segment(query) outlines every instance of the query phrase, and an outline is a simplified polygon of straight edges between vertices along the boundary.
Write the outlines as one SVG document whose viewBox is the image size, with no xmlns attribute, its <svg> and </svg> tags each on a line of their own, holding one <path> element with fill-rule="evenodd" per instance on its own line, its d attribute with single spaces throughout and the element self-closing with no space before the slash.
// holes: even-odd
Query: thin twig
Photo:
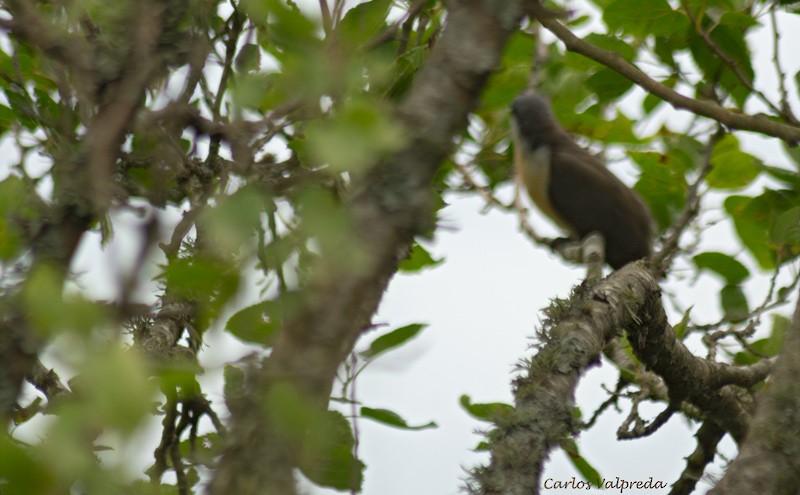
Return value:
<svg viewBox="0 0 800 495">
<path fill-rule="evenodd" d="M 351 475 L 351 495 L 357 495 L 358 482 L 360 471 L 358 460 L 358 455 L 360 442 L 359 439 L 360 437 L 358 425 L 358 406 L 356 390 L 356 377 L 354 376 L 350 383 L 350 398 L 354 444 L 353 447 L 353 456 L 356 461 L 353 464 Z M 356 369 L 358 365 L 358 359 L 355 352 L 351 352 L 351 369 Z"/>
<path fill-rule="evenodd" d="M 775 67 L 778 78 L 778 84 L 781 97 L 780 101 L 783 114 L 793 116 L 790 105 L 788 93 L 786 86 L 786 82 L 787 76 L 780 61 L 779 47 L 780 35 L 777 23 L 776 10 L 779 2 L 776 0 L 769 7 L 770 22 L 773 32 L 773 42 L 772 46 L 773 52 L 773 63 Z"/>
<path fill-rule="evenodd" d="M 245 17 L 238 9 L 235 9 L 229 18 L 230 26 L 228 30 L 228 36 L 225 42 L 225 56 L 222 73 L 216 94 L 211 109 L 213 122 L 219 122 L 222 120 L 221 110 L 222 102 L 227 91 L 228 81 L 232 74 L 233 70 L 233 64 L 238 40 L 243 28 Z M 221 136 L 212 136 L 208 155 L 209 159 L 218 156 Z"/>
<path fill-rule="evenodd" d="M 638 414 L 638 406 L 644 396 L 637 396 L 633 398 L 633 405 L 630 413 L 623 423 L 617 431 L 617 438 L 621 440 L 627 440 L 645 437 L 650 435 L 656 431 L 665 424 L 677 410 L 674 406 L 669 405 L 661 412 L 647 425 Z M 635 424 L 631 427 L 631 423 Z"/>
<path fill-rule="evenodd" d="M 320 9 L 322 20 L 323 29 L 327 37 L 331 35 L 332 29 L 332 23 L 331 12 L 327 2 L 327 0 L 319 0 Z"/>
</svg>

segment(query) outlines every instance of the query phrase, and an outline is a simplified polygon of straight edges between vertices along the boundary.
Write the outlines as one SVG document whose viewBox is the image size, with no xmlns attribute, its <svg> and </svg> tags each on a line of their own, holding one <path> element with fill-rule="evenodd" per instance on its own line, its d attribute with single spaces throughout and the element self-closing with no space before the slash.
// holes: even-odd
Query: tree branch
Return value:
<svg viewBox="0 0 800 495">
<path fill-rule="evenodd" d="M 540 337 L 543 343 L 523 367 L 526 375 L 515 380 L 515 411 L 495 419 L 496 428 L 488 434 L 492 458 L 489 465 L 474 470 L 468 486 L 472 494 L 538 494 L 543 464 L 550 451 L 564 436 L 573 434 L 577 428 L 572 413 L 575 391 L 581 374 L 599 360 L 599 354 L 624 328 L 635 355 L 642 363 L 662 377 L 668 388 L 668 407 L 648 426 L 640 425 L 622 435 L 644 435 L 662 425 L 677 408 L 695 406 L 707 415 L 709 420 L 741 442 L 747 432 L 751 403 L 745 389 L 763 381 L 772 368 L 768 360 L 749 367 L 737 367 L 696 357 L 678 340 L 667 322 L 660 296 L 661 289 L 642 261 L 627 265 L 593 286 L 580 285 L 569 301 L 556 301 L 545 313 L 547 317 Z"/>
<path fill-rule="evenodd" d="M 700 427 L 695 435 L 697 442 L 696 448 L 686 459 L 686 466 L 678 479 L 673 485 L 669 495 L 689 495 L 694 492 L 697 483 L 701 478 L 707 465 L 712 462 L 716 453 L 717 446 L 724 436 L 725 431 L 710 421 L 706 421 Z"/>
<path fill-rule="evenodd" d="M 407 131 L 407 145 L 354 184 L 352 200 L 345 204 L 353 227 L 347 245 L 324 252 L 302 297 L 301 309 L 287 318 L 276 340 L 271 354 L 250 384 L 251 391 L 230 407 L 233 417 L 229 448 L 222 458 L 210 487 L 211 494 L 295 493 L 292 470 L 297 461 L 299 445 L 287 441 L 279 423 L 264 409 L 263 400 L 277 384 L 288 385 L 317 407 L 325 407 L 337 370 L 363 329 L 367 328 L 389 280 L 408 251 L 414 236 L 433 228 L 431 183 L 438 167 L 452 149 L 454 136 L 466 126 L 468 112 L 473 108 L 489 75 L 498 65 L 503 48 L 521 16 L 520 1 L 497 2 L 485 0 L 467 0 L 452 4 L 446 29 L 397 112 Z M 341 247 L 358 250 L 358 266 L 343 261 Z"/>
<path fill-rule="evenodd" d="M 615 53 L 607 51 L 584 41 L 579 38 L 551 15 L 547 15 L 538 3 L 530 3 L 529 13 L 564 43 L 567 49 L 582 55 L 612 69 L 654 95 L 668 102 L 678 109 L 685 109 L 697 114 L 713 119 L 731 128 L 756 132 L 779 138 L 790 144 L 800 143 L 800 128 L 790 125 L 773 121 L 766 117 L 758 115 L 749 115 L 728 110 L 711 101 L 694 99 L 681 94 L 669 87 L 654 80 L 638 68 Z"/>
<path fill-rule="evenodd" d="M 715 422 L 740 442 L 747 431 L 752 405 L 748 395 L 728 384 L 734 383 L 739 386 L 747 388 L 763 380 L 769 369 L 769 363 L 758 363 L 750 367 L 738 367 L 710 361 L 693 355 L 676 336 L 674 331 L 668 323 L 660 297 L 647 297 L 632 323 L 626 329 L 628 339 L 637 358 L 663 378 L 669 390 L 669 400 L 674 405 L 679 405 L 685 400 L 708 413 Z M 647 289 L 661 294 L 657 285 Z M 640 266 L 635 264 L 622 269 L 627 270 Z"/>
<path fill-rule="evenodd" d="M 92 65 L 89 55 L 91 52 L 82 38 L 71 34 L 45 21 L 36 11 L 32 3 L 25 0 L 9 0 L 6 4 L 9 11 L 14 17 L 10 20 L 1 20 L 0 27 L 11 31 L 17 37 L 36 47 L 46 55 L 68 67 L 79 74 L 85 83 L 91 79 Z"/>
<path fill-rule="evenodd" d="M 621 329 L 632 326 L 645 307 L 648 299 L 659 300 L 660 291 L 656 282 L 640 263 L 635 263 L 615 272 L 592 287 L 578 286 L 569 301 L 556 301 L 545 313 L 547 317 L 540 337 L 544 342 L 537 353 L 524 364 L 525 374 L 514 382 L 515 410 L 509 414 L 496 419 L 496 428 L 488 434 L 492 460 L 489 465 L 474 470 L 468 488 L 472 494 L 539 494 L 541 471 L 551 449 L 577 429 L 573 415 L 575 390 L 581 375 L 591 366 L 599 363 L 599 357 L 606 344 L 617 337 Z"/>
<path fill-rule="evenodd" d="M 138 3 L 138 18 L 133 32 L 134 38 L 130 59 L 121 79 L 110 83 L 105 99 L 107 103 L 102 105 L 90 124 L 85 138 L 92 190 L 93 201 L 97 211 L 105 211 L 110 205 L 113 194 L 112 173 L 123 140 L 131 124 L 136 111 L 143 101 L 144 92 L 159 65 L 160 58 L 155 49 L 162 30 L 161 8 L 149 1 Z"/>
<path fill-rule="evenodd" d="M 776 114 L 780 115 L 790 123 L 794 125 L 798 125 L 798 121 L 790 111 L 776 107 L 762 92 L 755 88 L 753 82 L 743 71 L 738 62 L 713 40 L 710 34 L 711 30 L 707 31 L 702 26 L 702 19 L 698 19 L 693 12 L 690 5 L 684 0 L 682 0 L 681 4 L 696 32 L 700 37 L 712 53 L 721 60 L 736 77 L 751 93 L 755 95 Z"/>
<path fill-rule="evenodd" d="M 709 493 L 713 495 L 727 495 L 765 493 L 779 495 L 796 493 L 800 482 L 800 460 L 798 436 L 800 429 L 800 353 L 800 303 L 799 299 L 769 387 L 765 387 L 758 396 L 758 404 L 749 434 L 742 445 L 738 456 L 730 466 L 720 483 Z"/>
</svg>

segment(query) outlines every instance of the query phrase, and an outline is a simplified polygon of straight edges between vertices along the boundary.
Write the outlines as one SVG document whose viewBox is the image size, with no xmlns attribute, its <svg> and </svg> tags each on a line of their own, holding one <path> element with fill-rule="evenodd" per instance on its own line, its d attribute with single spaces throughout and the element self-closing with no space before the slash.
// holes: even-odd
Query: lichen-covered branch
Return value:
<svg viewBox="0 0 800 495">
<path fill-rule="evenodd" d="M 770 363 L 766 362 L 747 367 L 739 367 L 707 360 L 693 355 L 677 337 L 668 322 L 660 298 L 647 298 L 626 332 L 634 353 L 640 361 L 663 378 L 669 390 L 669 401 L 677 407 L 685 400 L 710 415 L 712 420 L 732 435 L 737 441 L 741 441 L 747 431 L 752 400 L 746 389 L 763 380 L 771 369 Z"/>
<path fill-rule="evenodd" d="M 543 465 L 551 450 L 563 438 L 572 435 L 577 428 L 573 414 L 575 389 L 583 372 L 592 365 L 599 363 L 600 354 L 607 343 L 618 336 L 622 328 L 630 327 L 649 299 L 659 300 L 660 291 L 656 282 L 643 267 L 640 262 L 623 268 L 592 287 L 578 287 L 571 300 L 557 302 L 547 310 L 548 315 L 538 352 L 524 366 L 524 375 L 515 380 L 515 408 L 512 413 L 496 418 L 496 427 L 488 434 L 492 460 L 489 465 L 475 470 L 469 487 L 473 494 L 528 495 L 538 493 Z"/>
<path fill-rule="evenodd" d="M 722 480 L 710 493 L 714 495 L 727 495 L 765 493 L 777 495 L 797 493 L 797 488 L 800 484 L 800 380 L 800 303 L 799 299 L 769 386 L 762 389 L 758 396 L 758 403 L 749 433 L 742 444 L 739 454 L 730 466 Z"/>
<path fill-rule="evenodd" d="M 538 494 L 543 465 L 551 450 L 564 437 L 573 435 L 577 429 L 573 415 L 575 390 L 583 372 L 598 361 L 600 354 L 624 329 L 635 355 L 651 371 L 659 375 L 667 387 L 667 409 L 649 425 L 624 433 L 635 437 L 649 434 L 668 420 L 676 410 L 690 408 L 713 423 L 713 428 L 729 433 L 740 443 L 748 430 L 752 400 L 748 389 L 764 380 L 774 367 L 769 359 L 744 368 L 715 362 L 695 356 L 678 340 L 664 313 L 659 285 L 642 261 L 623 267 L 595 285 L 578 287 L 570 300 L 557 302 L 546 311 L 547 316 L 537 353 L 523 365 L 525 375 L 515 380 L 515 409 L 495 419 L 495 427 L 488 435 L 492 457 L 489 465 L 475 470 L 468 486 L 473 494 Z"/>
</svg>

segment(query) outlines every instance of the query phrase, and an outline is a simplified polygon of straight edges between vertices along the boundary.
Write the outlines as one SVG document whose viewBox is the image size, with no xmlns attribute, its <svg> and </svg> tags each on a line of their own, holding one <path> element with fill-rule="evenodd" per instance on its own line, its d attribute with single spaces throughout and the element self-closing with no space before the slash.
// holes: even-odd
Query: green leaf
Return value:
<svg viewBox="0 0 800 495">
<path fill-rule="evenodd" d="M 720 85 L 731 95 L 739 106 L 743 106 L 751 92 L 725 61 L 716 53 L 710 49 L 707 42 L 698 34 L 693 31 L 689 35 L 688 46 L 697 66 L 703 72 L 705 79 L 700 83 L 704 85 L 706 81 L 719 81 Z M 740 72 L 746 80 L 752 82 L 754 78 L 749 47 L 745 38 L 745 30 L 736 26 L 716 25 L 710 35 L 712 42 L 724 52 L 725 56 L 733 61 Z M 704 17 L 703 22 L 704 29 L 710 29 L 713 22 L 708 17 Z"/>
<path fill-rule="evenodd" d="M 677 339 L 681 340 L 685 337 L 688 328 L 688 324 L 690 321 L 690 313 L 694 306 L 690 306 L 684 313 L 681 319 L 678 323 L 673 326 L 673 331 L 674 329 Z"/>
<path fill-rule="evenodd" d="M 782 259 L 784 246 L 778 245 L 772 240 L 773 228 L 784 213 L 795 208 L 800 201 L 797 192 L 785 190 L 767 190 L 760 195 L 755 197 L 738 196 L 734 195 L 727 198 L 724 204 L 726 211 L 734 223 L 737 234 L 744 245 L 763 269 L 774 269 L 780 254 Z"/>
<path fill-rule="evenodd" d="M 373 359 L 377 356 L 397 347 L 416 336 L 422 330 L 428 326 L 427 324 L 411 324 L 399 328 L 379 337 L 372 342 L 367 350 L 361 353 L 362 356 L 369 359 Z"/>
<path fill-rule="evenodd" d="M 271 108 L 278 105 L 281 101 L 285 101 L 288 97 L 284 87 L 290 85 L 286 80 L 286 76 L 279 74 L 249 73 L 243 73 L 232 82 L 231 94 L 235 103 L 242 108 L 251 109 L 266 112 Z"/>
<path fill-rule="evenodd" d="M 378 409 L 366 407 L 361 407 L 360 412 L 361 416 L 387 425 L 406 430 L 420 430 L 432 428 L 436 428 L 438 425 L 432 421 L 423 425 L 413 426 L 408 425 L 406 421 L 396 413 L 390 410 L 384 409 Z"/>
<path fill-rule="evenodd" d="M 22 289 L 22 306 L 25 311 L 29 324 L 43 336 L 52 336 L 58 332 L 69 331 L 87 334 L 92 330 L 110 321 L 110 316 L 105 308 L 75 293 L 63 294 L 63 282 L 58 270 L 43 264 L 38 264 L 29 275 Z"/>
<path fill-rule="evenodd" d="M 330 188 L 314 184 L 309 184 L 302 189 L 295 204 L 301 215 L 300 233 L 315 240 L 319 251 L 335 257 L 341 266 L 346 266 L 351 270 L 361 270 L 368 258 L 362 245 L 356 241 L 357 237 L 353 233 L 350 213 L 343 206 L 340 197 Z M 301 248 L 300 255 L 315 254 Z"/>
<path fill-rule="evenodd" d="M 800 206 L 790 209 L 779 214 L 776 219 L 770 233 L 770 240 L 778 246 L 778 251 L 781 263 L 791 260 L 800 255 Z"/>
<path fill-rule="evenodd" d="M 746 366 L 754 364 L 761 360 L 761 356 L 756 355 L 748 350 L 744 350 L 736 353 L 733 358 L 733 364 L 740 366 Z"/>
<path fill-rule="evenodd" d="M 513 99 L 527 87 L 530 71 L 531 56 L 534 52 L 535 38 L 530 34 L 518 30 L 510 38 L 503 56 L 500 70 L 493 73 L 481 98 L 482 102 L 482 109 L 493 110 L 506 109 Z"/>
<path fill-rule="evenodd" d="M 795 83 L 797 87 L 800 87 L 800 71 L 799 71 L 795 73 L 794 78 Z M 799 13 L 800 12 L 800 8 L 798 8 Z"/>
<path fill-rule="evenodd" d="M 348 10 L 346 14 L 336 27 L 336 30 L 342 41 L 354 48 L 359 47 L 370 41 L 378 35 L 386 26 L 386 17 L 393 0 L 372 0 L 357 5 Z"/>
<path fill-rule="evenodd" d="M 243 0 L 242 4 L 247 10 L 254 9 L 261 10 L 262 14 L 257 14 L 253 17 L 268 17 L 270 21 L 269 27 L 266 31 L 268 35 L 268 40 L 277 50 L 272 53 L 279 55 L 284 54 L 290 55 L 297 54 L 302 54 L 315 49 L 321 44 L 317 35 L 318 29 L 317 23 L 306 17 L 299 9 L 290 7 L 282 0 Z M 266 6 L 266 12 L 262 8 Z"/>
<path fill-rule="evenodd" d="M 515 409 L 509 404 L 497 402 L 493 403 L 472 403 L 471 398 L 465 394 L 460 397 L 459 402 L 466 412 L 476 419 L 489 422 L 494 422 L 500 417 L 510 415 Z"/>
<path fill-rule="evenodd" d="M 606 34 L 592 33 L 583 38 L 584 41 L 610 52 L 616 53 L 629 62 L 633 62 L 636 57 L 637 50 L 623 40 L 618 37 Z"/>
<path fill-rule="evenodd" d="M 0 105 L 0 136 L 1 136 L 10 130 L 13 125 L 17 122 L 17 117 L 15 112 L 10 108 L 4 105 Z"/>
<path fill-rule="evenodd" d="M 791 320 L 782 315 L 774 314 L 772 316 L 773 323 L 770 336 L 750 343 L 749 347 L 756 353 L 746 350 L 738 352 L 734 357 L 734 364 L 739 365 L 750 365 L 762 359 L 762 356 L 771 357 L 777 356 L 783 348 L 783 344 L 790 325 L 791 325 Z"/>
<path fill-rule="evenodd" d="M 605 105 L 594 105 L 588 108 L 581 113 L 575 113 L 574 108 L 568 103 L 563 103 L 560 98 L 554 104 L 554 111 L 563 127 L 572 133 L 583 135 L 588 138 L 606 143 L 641 144 L 642 140 L 636 136 L 633 130 L 633 122 L 620 112 L 615 118 L 610 120 L 603 115 Z"/>
<path fill-rule="evenodd" d="M 149 374 L 145 364 L 138 354 L 118 346 L 113 345 L 109 348 L 95 354 L 83 364 L 79 374 L 69 382 L 70 387 L 83 400 L 79 403 L 73 404 L 67 407 L 74 407 L 73 412 L 94 428 L 114 427 L 127 434 L 133 434 L 138 426 L 150 416 L 152 403 L 157 392 L 154 381 L 148 379 Z"/>
<path fill-rule="evenodd" d="M 193 438 L 188 438 L 180 442 L 180 448 L 182 455 L 186 458 L 191 458 L 195 464 L 199 464 L 214 468 L 214 458 L 220 455 L 224 444 L 221 439 L 218 433 L 212 432 Z"/>
<path fill-rule="evenodd" d="M 473 451 L 478 452 L 487 452 L 491 450 L 491 448 L 488 442 L 484 441 L 480 441 L 473 449 Z"/>
<path fill-rule="evenodd" d="M 605 68 L 601 68 L 588 78 L 586 82 L 587 87 L 595 93 L 600 101 L 603 102 L 614 100 L 620 97 L 633 87 L 633 82 L 612 69 Z"/>
<path fill-rule="evenodd" d="M 775 356 L 779 354 L 783 347 L 783 345 L 791 323 L 791 319 L 779 314 L 771 315 L 773 324 L 770 335 L 767 339 L 767 342 L 761 351 L 770 356 Z"/>
<path fill-rule="evenodd" d="M 422 271 L 423 269 L 435 267 L 443 263 L 444 258 L 434 259 L 428 251 L 421 245 L 417 242 L 414 243 L 408 257 L 400 263 L 399 271 L 406 273 L 412 273 Z"/>
<path fill-rule="evenodd" d="M 260 66 L 260 49 L 258 45 L 250 43 L 248 43 L 242 46 L 234 62 L 234 66 L 237 71 L 241 73 L 258 70 Z"/>
<path fill-rule="evenodd" d="M 239 287 L 240 275 L 236 267 L 228 266 L 217 260 L 206 259 L 199 256 L 188 258 L 171 259 L 163 268 L 163 272 L 159 277 L 170 289 L 172 296 L 181 299 L 198 302 L 197 307 L 198 311 L 194 324 L 195 329 L 201 336 L 227 302 L 235 295 Z"/>
<path fill-rule="evenodd" d="M 724 137 L 714 146 L 711 157 L 712 169 L 705 178 L 710 187 L 720 189 L 735 189 L 742 188 L 748 185 L 759 175 L 761 168 L 757 159 L 751 155 L 740 150 L 738 140 L 733 134 L 729 134 Z"/>
<path fill-rule="evenodd" d="M 679 66 L 675 60 L 675 52 L 684 49 L 684 43 L 679 43 L 678 37 L 669 35 L 665 36 L 656 36 L 653 50 L 658 59 L 668 67 L 675 69 Z"/>
<path fill-rule="evenodd" d="M 762 164 L 762 168 L 769 176 L 782 182 L 792 189 L 800 192 L 800 174 L 794 171 L 782 168 Z"/>
<path fill-rule="evenodd" d="M 228 258 L 238 254 L 242 248 L 247 246 L 249 241 L 254 238 L 258 228 L 261 224 L 261 215 L 268 208 L 267 201 L 259 187 L 253 186 L 245 186 L 229 196 L 220 198 L 216 207 L 206 209 L 199 220 L 206 238 L 205 245 L 224 258 Z"/>
<path fill-rule="evenodd" d="M 229 318 L 226 324 L 226 330 L 241 340 L 246 342 L 264 345 L 269 344 L 281 325 L 283 315 L 282 306 L 279 301 L 264 301 L 240 310 Z"/>
<path fill-rule="evenodd" d="M 14 176 L 10 176 L 0 182 L 0 260 L 9 260 L 18 254 L 22 246 L 22 233 L 16 224 L 15 219 L 18 215 L 18 208 L 25 202 L 25 198 L 28 193 L 29 188 L 22 179 Z"/>
<path fill-rule="evenodd" d="M 754 16 L 738 11 L 733 11 L 729 12 L 725 12 L 719 19 L 719 24 L 729 26 L 736 27 L 745 30 L 760 25 Z"/>
<path fill-rule="evenodd" d="M 32 131 L 38 127 L 38 117 L 36 112 L 34 103 L 27 92 L 16 84 L 8 85 L 4 90 L 4 93 L 9 105 L 13 111 L 17 122 L 21 123 L 27 130 Z"/>
<path fill-rule="evenodd" d="M 238 273 L 232 272 L 230 268 L 218 262 L 198 257 L 184 258 L 172 260 L 164 267 L 164 271 L 161 276 L 166 282 L 173 294 L 183 299 L 207 299 L 213 297 L 226 299 L 233 295 L 238 287 Z"/>
<path fill-rule="evenodd" d="M 353 455 L 354 447 L 354 436 L 349 422 L 341 413 L 334 411 L 325 411 L 324 413 L 315 415 L 314 420 L 309 424 L 304 440 L 299 466 L 304 475 L 320 486 L 357 492 L 361 491 L 365 466 L 362 462 Z"/>
<path fill-rule="evenodd" d="M 651 93 L 647 93 L 643 101 L 642 107 L 646 113 L 650 113 L 657 107 L 663 103 L 662 99 L 656 96 Z"/>
<path fill-rule="evenodd" d="M 664 228 L 671 225 L 676 214 L 681 211 L 685 203 L 686 191 L 688 187 L 685 178 L 684 167 L 674 154 L 666 155 L 655 152 L 628 152 L 629 157 L 639 166 L 642 173 L 634 188 L 642 197 L 650 209 L 660 228 Z"/>
<path fill-rule="evenodd" d="M 411 49 L 399 56 L 396 61 L 394 73 L 391 82 L 385 90 L 386 96 L 392 100 L 396 100 L 403 96 L 410 87 L 416 73 L 427 61 L 429 50 L 427 46 L 419 46 Z"/>
<path fill-rule="evenodd" d="M 360 98 L 348 101 L 343 108 L 339 109 L 332 119 L 324 121 L 313 121 L 307 128 L 306 133 L 308 145 L 313 158 L 319 163 L 328 164 L 333 172 L 360 172 L 374 164 L 385 155 L 400 148 L 406 141 L 402 126 L 391 117 L 391 112 L 377 101 Z"/>
<path fill-rule="evenodd" d="M 693 260 L 698 270 L 709 270 L 719 275 L 725 280 L 727 284 L 739 284 L 747 278 L 750 274 L 748 270 L 744 265 L 734 258 L 728 255 L 718 252 L 704 252 L 693 257 Z"/>
<path fill-rule="evenodd" d="M 577 444 L 572 438 L 561 439 L 560 445 L 567 455 L 570 461 L 580 474 L 582 479 L 591 484 L 598 487 L 601 485 L 602 477 L 597 469 L 592 466 L 585 458 L 580 455 Z"/>
<path fill-rule="evenodd" d="M 64 486 L 64 490 L 54 488 L 55 482 L 52 469 L 48 469 L 46 461 L 32 449 L 24 447 L 22 443 L 14 441 L 11 434 L 2 434 L 0 440 L 0 477 L 3 495 L 25 495 L 51 493 L 70 490 Z"/>
<path fill-rule="evenodd" d="M 245 372 L 239 367 L 232 365 L 226 365 L 223 372 L 224 380 L 224 387 L 223 391 L 226 403 L 230 404 L 234 400 L 241 397 L 246 391 L 245 387 L 246 377 Z"/>
<path fill-rule="evenodd" d="M 797 172 L 800 172 L 800 147 L 796 146 L 791 146 L 782 140 L 781 141 L 782 148 L 787 155 L 794 163 Z M 800 86 L 800 71 L 794 76 L 798 86 Z"/>
<path fill-rule="evenodd" d="M 684 15 L 673 10 L 666 0 L 614 0 L 603 11 L 603 18 L 611 32 L 618 30 L 642 38 L 652 35 L 669 35 L 676 32 L 682 32 L 689 27 L 689 21 Z"/>
<path fill-rule="evenodd" d="M 747 300 L 741 286 L 732 284 L 727 284 L 720 292 L 720 302 L 726 319 L 730 321 L 741 321 L 749 315 L 749 308 Z"/>
</svg>

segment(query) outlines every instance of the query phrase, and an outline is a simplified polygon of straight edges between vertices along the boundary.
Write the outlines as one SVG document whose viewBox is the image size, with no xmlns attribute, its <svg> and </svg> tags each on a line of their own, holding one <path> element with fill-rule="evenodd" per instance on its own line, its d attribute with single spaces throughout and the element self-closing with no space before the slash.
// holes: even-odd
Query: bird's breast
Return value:
<svg viewBox="0 0 800 495">
<path fill-rule="evenodd" d="M 550 146 L 545 145 L 537 147 L 534 151 L 529 151 L 518 145 L 515 149 L 515 162 L 517 171 L 531 198 L 538 208 L 561 227 L 573 234 L 572 230 L 556 211 L 550 199 L 549 191 L 551 176 L 551 168 L 552 150 Z"/>
</svg>

